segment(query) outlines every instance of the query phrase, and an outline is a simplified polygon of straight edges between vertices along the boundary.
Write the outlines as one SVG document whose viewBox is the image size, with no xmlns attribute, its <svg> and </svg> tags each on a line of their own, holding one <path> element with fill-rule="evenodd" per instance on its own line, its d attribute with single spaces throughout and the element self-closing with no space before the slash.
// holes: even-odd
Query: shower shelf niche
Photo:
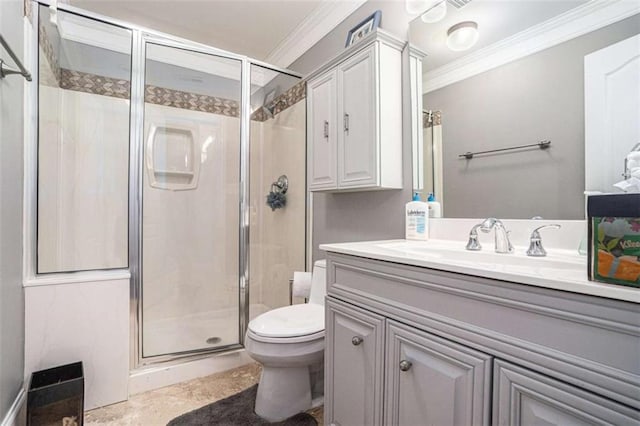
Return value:
<svg viewBox="0 0 640 426">
<path fill-rule="evenodd" d="M 187 190 L 196 188 L 198 184 L 200 162 L 195 158 L 196 152 L 195 146 L 198 134 L 198 130 L 180 125 L 156 125 L 152 123 L 147 141 L 146 162 L 149 178 L 149 185 L 155 188 L 170 190 Z"/>
</svg>

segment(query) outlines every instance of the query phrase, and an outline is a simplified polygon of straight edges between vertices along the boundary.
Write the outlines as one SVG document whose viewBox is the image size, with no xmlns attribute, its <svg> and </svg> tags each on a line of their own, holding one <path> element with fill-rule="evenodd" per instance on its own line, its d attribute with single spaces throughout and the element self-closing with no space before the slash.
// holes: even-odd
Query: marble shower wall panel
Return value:
<svg viewBox="0 0 640 426">
<path fill-rule="evenodd" d="M 129 156 L 129 100 L 59 89 L 48 86 L 40 86 L 39 173 L 38 177 L 39 217 L 38 272 L 67 271 L 127 267 L 128 174 Z"/>
<path fill-rule="evenodd" d="M 305 155 L 305 121 L 306 111 L 304 102 L 299 102 L 282 111 L 273 118 L 260 123 L 252 122 L 251 145 L 251 271 L 251 316 L 259 314 L 258 307 L 271 309 L 287 305 L 289 301 L 289 279 L 293 277 L 293 272 L 305 270 L 305 196 L 306 186 Z M 286 207 L 273 211 L 266 205 L 266 198 L 272 183 L 283 173 L 290 179 Z"/>
<path fill-rule="evenodd" d="M 144 331 L 143 335 L 145 356 L 167 352 L 169 341 L 159 347 L 154 342 L 163 342 L 152 337 L 159 324 L 171 323 L 173 327 L 189 329 L 189 322 L 193 317 L 229 311 L 234 321 L 229 321 L 230 335 L 237 339 L 238 316 L 239 188 L 239 119 L 231 117 L 156 105 L 146 103 L 145 108 L 145 153 L 148 148 L 150 125 L 191 128 L 195 136 L 195 159 L 200 162 L 200 173 L 197 187 L 191 190 L 168 190 L 149 186 L 150 169 L 146 161 L 143 170 L 143 251 L 142 255 Z M 202 347 L 207 337 L 212 336 L 220 330 L 203 330 L 206 334 L 196 339 Z M 196 349 L 184 347 L 180 350 Z"/>
</svg>

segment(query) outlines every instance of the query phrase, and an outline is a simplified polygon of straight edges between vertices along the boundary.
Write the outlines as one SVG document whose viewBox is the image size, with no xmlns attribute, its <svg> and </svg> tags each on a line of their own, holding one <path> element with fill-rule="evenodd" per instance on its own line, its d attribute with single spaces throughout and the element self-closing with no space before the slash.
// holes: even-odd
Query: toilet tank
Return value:
<svg viewBox="0 0 640 426">
<path fill-rule="evenodd" d="M 313 303 L 317 304 L 324 305 L 324 300 L 326 293 L 326 260 L 319 260 L 314 263 L 312 274 L 312 281 L 310 295 L 309 299 L 309 303 Z"/>
</svg>

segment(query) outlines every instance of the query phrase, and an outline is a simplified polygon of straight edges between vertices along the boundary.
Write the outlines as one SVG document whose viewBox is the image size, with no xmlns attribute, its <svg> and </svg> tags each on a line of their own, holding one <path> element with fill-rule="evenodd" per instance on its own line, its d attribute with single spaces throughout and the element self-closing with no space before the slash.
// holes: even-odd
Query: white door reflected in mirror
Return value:
<svg viewBox="0 0 640 426">
<path fill-rule="evenodd" d="M 624 179 L 625 169 L 625 159 L 640 141 L 640 34 L 632 37 L 585 56 L 585 130 L 586 148 L 585 152 L 586 168 L 586 191 L 618 192 L 613 185 Z"/>
</svg>

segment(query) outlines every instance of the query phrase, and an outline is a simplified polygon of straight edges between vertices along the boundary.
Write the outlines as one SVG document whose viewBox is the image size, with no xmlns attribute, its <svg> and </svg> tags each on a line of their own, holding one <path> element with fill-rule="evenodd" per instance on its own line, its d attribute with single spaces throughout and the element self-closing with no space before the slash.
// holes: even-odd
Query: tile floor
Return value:
<svg viewBox="0 0 640 426">
<path fill-rule="evenodd" d="M 232 370 L 162 388 L 132 396 L 128 401 L 92 410 L 85 413 L 85 425 L 89 426 L 104 425 L 124 425 L 164 426 L 175 417 L 208 404 L 232 395 L 245 389 L 258 382 L 261 370 L 258 364 L 253 363 Z M 323 408 L 319 407 L 308 412 L 315 417 L 319 425 L 323 425 Z"/>
</svg>

